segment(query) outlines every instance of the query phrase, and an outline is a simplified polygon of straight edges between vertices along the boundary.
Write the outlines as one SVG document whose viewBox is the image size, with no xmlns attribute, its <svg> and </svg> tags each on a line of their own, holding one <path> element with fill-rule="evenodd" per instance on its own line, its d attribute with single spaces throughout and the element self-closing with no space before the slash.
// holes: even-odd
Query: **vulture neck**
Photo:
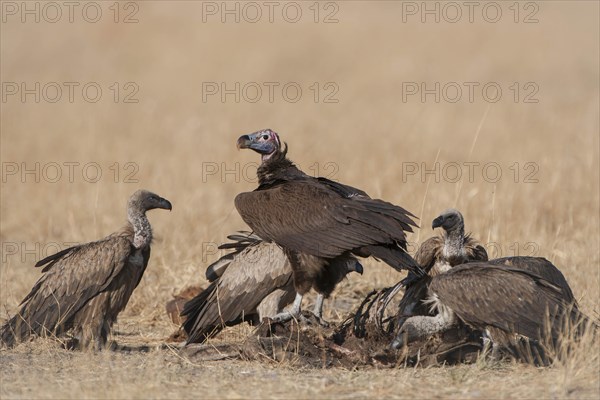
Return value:
<svg viewBox="0 0 600 400">
<path fill-rule="evenodd" d="M 444 245 L 442 251 L 442 255 L 444 259 L 452 266 L 458 265 L 463 263 L 467 261 L 466 251 L 464 245 L 464 227 L 460 227 L 449 232 L 446 232 L 445 235 Z"/>
<path fill-rule="evenodd" d="M 264 158 L 257 171 L 258 178 L 260 186 L 273 184 L 279 181 L 287 181 L 307 177 L 307 175 L 305 174 L 294 165 L 293 162 L 286 158 L 286 153 L 284 152 L 278 151 L 268 158 Z"/>
<path fill-rule="evenodd" d="M 152 231 L 151 226 L 147 217 L 144 212 L 136 209 L 128 209 L 128 219 L 133 228 L 134 233 L 133 244 L 136 249 L 140 249 L 150 245 L 152 238 Z"/>
</svg>

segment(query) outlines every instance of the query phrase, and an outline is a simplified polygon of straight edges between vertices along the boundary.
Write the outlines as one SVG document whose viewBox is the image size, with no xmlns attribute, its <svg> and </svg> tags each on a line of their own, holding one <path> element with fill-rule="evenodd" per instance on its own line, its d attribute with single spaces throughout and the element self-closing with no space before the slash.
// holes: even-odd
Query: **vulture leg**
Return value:
<svg viewBox="0 0 600 400">
<path fill-rule="evenodd" d="M 315 316 L 318 322 L 321 326 L 327 327 L 330 325 L 322 318 L 324 299 L 324 295 L 320 293 L 318 293 L 313 311 L 313 313 Z"/>
<path fill-rule="evenodd" d="M 301 310 L 301 306 L 303 295 L 297 293 L 293 304 L 290 310 L 280 313 L 276 315 L 271 318 L 273 322 L 280 323 L 286 322 L 295 319 L 299 320 L 302 319 Z"/>
<path fill-rule="evenodd" d="M 324 295 L 319 293 L 317 296 L 313 312 L 317 318 L 322 319 L 323 306 L 324 300 Z"/>
<path fill-rule="evenodd" d="M 271 318 L 272 321 L 276 323 L 282 323 L 287 322 L 293 319 L 305 324 L 310 325 L 315 323 L 311 319 L 304 316 L 301 311 L 301 306 L 303 295 L 297 293 L 293 305 L 289 311 L 285 311 L 276 315 Z M 314 314 L 315 318 L 319 324 L 326 327 L 329 324 L 321 318 L 324 298 L 324 295 L 318 294 L 314 310 Z"/>
<path fill-rule="evenodd" d="M 397 336 L 392 343 L 392 348 L 398 349 L 413 341 L 419 340 L 423 340 L 433 335 L 446 330 L 452 327 L 455 319 L 453 313 L 448 313 L 442 312 L 435 316 L 416 316 L 408 318 L 404 323 Z"/>
<path fill-rule="evenodd" d="M 272 292 L 264 298 L 256 308 L 256 312 L 258 313 L 258 320 L 261 321 L 265 318 L 271 318 L 281 312 L 286 305 L 292 302 L 295 297 L 295 293 L 294 293 L 292 288 L 288 288 L 284 289 L 277 289 Z"/>
<path fill-rule="evenodd" d="M 501 360 L 500 347 L 499 343 L 495 341 L 489 329 L 485 329 L 482 333 L 483 349 L 482 353 L 487 354 L 489 353 L 492 360 Z"/>
<path fill-rule="evenodd" d="M 486 329 L 482 334 L 483 348 L 482 353 L 485 354 L 489 352 L 490 351 L 490 347 L 493 347 L 493 343 L 489 335 L 489 333 Z"/>
</svg>

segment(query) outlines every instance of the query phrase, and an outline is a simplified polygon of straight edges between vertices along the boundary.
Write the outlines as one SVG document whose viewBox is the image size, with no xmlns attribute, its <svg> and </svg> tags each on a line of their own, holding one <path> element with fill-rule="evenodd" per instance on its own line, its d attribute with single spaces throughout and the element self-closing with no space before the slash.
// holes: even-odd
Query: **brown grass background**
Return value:
<svg viewBox="0 0 600 400">
<path fill-rule="evenodd" d="M 204 281 L 205 266 L 219 255 L 210 250 L 229 233 L 245 227 L 233 206 L 233 196 L 256 186 L 241 174 L 204 176 L 209 165 L 251 171 L 259 156 L 235 150 L 235 140 L 242 134 L 270 126 L 290 145 L 289 156 L 304 168 L 338 166 L 334 178 L 409 209 L 421 218 L 422 229 L 409 237 L 413 243 L 431 236 L 430 220 L 452 205 L 464 212 L 468 231 L 504 255 L 529 254 L 528 242 L 563 271 L 584 311 L 598 318 L 599 303 L 599 5 L 592 1 L 539 1 L 538 24 L 513 23 L 510 3 L 500 2 L 504 13 L 500 23 L 486 23 L 476 11 L 473 24 L 464 17 L 457 23 L 421 23 L 416 15 L 403 24 L 401 2 L 369 1 L 338 2 L 337 24 L 312 23 L 311 2 L 300 2 L 304 15 L 298 24 L 286 23 L 276 11 L 274 23 L 221 23 L 217 15 L 202 23 L 202 2 L 139 1 L 138 24 L 113 23 L 110 2 L 100 2 L 104 15 L 98 24 L 85 23 L 76 12 L 74 23 L 21 22 L 12 16 L 1 27 L 1 78 L 3 82 L 99 82 L 104 97 L 95 104 L 86 103 L 78 90 L 73 104 L 64 99 L 54 104 L 10 97 L 1 104 L 1 156 L 3 167 L 67 162 L 98 163 L 104 174 L 98 183 L 86 183 L 77 167 L 73 182 L 68 182 L 66 166 L 57 184 L 18 175 L 3 176 L 0 195 L 2 258 L 0 281 L 2 319 L 13 313 L 41 273 L 32 266 L 54 243 L 94 241 L 124 224 L 126 199 L 137 188 L 148 188 L 173 201 L 173 213 L 157 211 L 150 214 L 156 238 L 147 272 L 119 321 L 114 339 L 119 343 L 159 345 L 174 328 L 164 314 L 164 303 L 186 285 Z M 61 350 L 54 342 L 41 340 L 1 352 L 1 398 L 221 398 L 372 397 L 597 398 L 600 394 L 598 342 L 585 341 L 571 359 L 544 370 L 522 365 L 477 365 L 416 370 L 303 370 L 291 364 L 220 362 L 197 364 L 170 351 L 151 348 L 149 352 L 82 354 Z M 504 91 L 501 100 L 490 105 L 476 90 L 475 102 L 421 102 L 417 96 L 402 102 L 402 82 L 498 82 Z M 234 102 L 231 95 L 224 104 L 216 95 L 202 102 L 202 82 L 298 82 L 304 93 L 297 103 L 285 102 L 278 90 L 274 102 Z M 351 276 L 326 305 L 326 318 L 341 321 L 344 312 L 334 310 L 336 304 L 357 304 L 368 291 L 395 283 L 403 276 L 369 259 L 363 277 Z M 497 162 L 503 175 L 496 184 L 483 178 L 481 167 L 476 168 L 473 182 L 468 182 L 466 166 L 460 183 L 402 175 L 407 162 L 432 166 L 436 163 Z M 535 82 L 539 87 L 538 104 L 515 103 L 508 87 L 514 82 Z M 114 103 L 109 85 L 134 81 L 139 87 L 138 104 Z M 336 104 L 314 103 L 309 85 L 334 81 L 339 87 Z M 214 341 L 240 342 L 250 330 L 241 326 Z M 123 164 L 136 163 L 138 183 L 124 183 Z M 537 165 L 536 183 L 524 183 L 527 162 Z M 121 174 L 116 184 L 110 165 L 121 164 Z M 519 163 L 520 175 L 515 184 L 512 164 Z"/>
</svg>

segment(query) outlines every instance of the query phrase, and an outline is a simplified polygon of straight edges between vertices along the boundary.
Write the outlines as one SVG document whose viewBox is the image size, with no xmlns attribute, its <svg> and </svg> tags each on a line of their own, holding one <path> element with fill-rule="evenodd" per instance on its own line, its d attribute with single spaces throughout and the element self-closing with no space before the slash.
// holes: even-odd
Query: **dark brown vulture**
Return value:
<svg viewBox="0 0 600 400">
<path fill-rule="evenodd" d="M 282 150 L 279 135 L 268 129 L 248 135 L 241 136 L 237 142 L 238 148 L 248 148 L 260 153 L 262 162 L 257 171 L 260 186 L 252 192 L 240 193 L 235 199 L 235 205 L 242 218 L 258 236 L 269 242 L 274 242 L 283 248 L 291 264 L 294 284 L 297 294 L 291 311 L 279 314 L 274 320 L 282 321 L 301 317 L 302 296 L 312 288 L 327 298 L 337 283 L 335 277 L 340 275 L 352 254 L 363 257 L 373 256 L 382 260 L 397 270 L 407 269 L 421 276 L 422 271 L 406 251 L 406 231 L 411 232 L 415 224 L 411 218 L 412 214 L 402 208 L 381 200 L 371 199 L 363 191 L 322 178 L 310 177 L 297 168 L 286 156 L 287 146 Z M 322 313 L 318 310 L 316 314 L 319 319 Z"/>
<path fill-rule="evenodd" d="M 562 334 L 567 323 L 574 327 L 581 327 L 583 321 L 588 321 L 573 304 L 566 301 L 562 289 L 536 274 L 520 268 L 489 263 L 469 263 L 454 267 L 449 271 L 434 277 L 429 287 L 430 302 L 437 310 L 437 316 L 415 316 L 407 319 L 402 326 L 392 346 L 398 348 L 408 342 L 419 340 L 448 329 L 459 321 L 487 334 L 493 344 L 510 345 L 517 335 L 547 344 L 555 344 Z"/>
<path fill-rule="evenodd" d="M 487 261 L 487 254 L 484 248 L 464 234 L 464 222 L 461 214 L 455 210 L 448 210 L 434 220 L 431 227 L 442 226 L 445 231 L 444 238 L 431 238 L 422 245 L 415 257 L 428 272 L 428 276 L 408 282 L 405 294 L 400 304 L 398 319 L 399 334 L 394 342 L 394 348 L 403 345 L 405 334 L 409 340 L 420 339 L 428 335 L 427 330 L 435 329 L 443 330 L 457 322 L 451 307 L 431 307 L 431 303 L 438 304 L 436 295 L 432 288 L 433 282 L 445 282 L 450 279 L 455 286 L 456 297 L 448 301 L 449 292 L 444 292 L 444 301 L 454 304 L 471 296 L 469 307 L 483 306 L 488 299 L 503 295 L 505 290 L 502 286 L 508 286 L 517 291 L 525 289 L 518 286 L 527 276 L 531 281 L 531 286 L 535 283 L 544 288 L 549 287 L 556 301 L 563 305 L 561 309 L 574 309 L 573 315 L 579 315 L 575 298 L 564 276 L 554 265 L 544 258 L 534 257 L 509 257 L 492 260 L 470 270 L 462 263 L 474 261 Z M 506 344 L 515 338 L 515 333 L 537 340 L 539 336 L 531 336 L 520 332 L 515 328 L 502 330 L 490 323 L 488 329 L 482 330 L 485 341 L 490 340 L 495 344 Z M 486 292 L 490 289 L 478 281 L 490 276 L 498 277 L 494 283 L 499 286 L 495 293 Z M 481 291 L 486 293 L 465 293 L 469 284 L 481 285 Z M 457 262 L 463 272 L 448 278 L 440 276 L 448 272 L 453 272 Z M 542 289 L 533 286 L 524 295 L 533 296 L 538 294 L 543 297 Z M 485 265 L 493 267 L 475 279 L 475 274 Z M 478 324 L 461 318 L 461 320 L 476 329 L 481 328 Z M 542 307 L 548 307 L 556 313 L 556 305 L 542 302 Z M 410 334 L 415 331 L 412 325 L 425 326 L 420 333 Z M 543 325 L 543 315 L 536 322 L 536 329 Z M 461 286 L 459 279 L 472 279 Z M 500 286 L 499 279 L 506 279 L 506 283 Z M 504 306 L 515 300 L 505 299 Z M 445 315 L 438 314 L 440 309 L 446 311 Z M 490 309 L 490 315 L 496 309 Z M 532 314 L 537 309 L 532 308 Z"/>
<path fill-rule="evenodd" d="M 401 326 L 408 317 L 418 315 L 433 315 L 434 310 L 426 303 L 428 296 L 428 288 L 433 277 L 448 271 L 454 266 L 468 262 L 479 261 L 488 261 L 488 256 L 486 250 L 478 241 L 472 238 L 469 234 L 465 234 L 464 219 L 461 213 L 455 209 L 448 209 L 441 214 L 432 221 L 432 229 L 442 227 L 442 235 L 432 237 L 423 242 L 415 254 L 415 260 L 427 274 L 419 279 L 412 274 L 397 287 L 405 285 L 406 289 L 403 297 L 400 302 L 399 306 L 397 326 Z"/>
<path fill-rule="evenodd" d="M 128 222 L 122 229 L 101 240 L 68 248 L 41 260 L 35 266 L 44 266 L 41 277 L 22 302 L 19 312 L 2 326 L 0 335 L 3 343 L 10 347 L 32 335 L 61 335 L 72 329 L 76 340 L 76 347 L 101 349 L 105 346 L 109 332 L 118 315 L 125 307 L 133 291 L 139 283 L 148 263 L 152 238 L 152 230 L 146 215 L 146 211 L 158 208 L 171 210 L 172 206 L 169 201 L 145 190 L 139 190 L 132 195 L 128 202 L 127 209 Z"/>
<path fill-rule="evenodd" d="M 236 242 L 220 246 L 220 248 L 233 248 L 234 252 L 226 255 L 209 266 L 206 273 L 211 285 L 186 304 L 182 313 L 186 319 L 183 327 L 188 335 L 187 343 L 203 342 L 216 334 L 226 326 L 232 326 L 247 321 L 256 324 L 266 317 L 272 318 L 282 312 L 284 308 L 292 302 L 296 295 L 293 284 L 291 265 L 283 250 L 277 244 L 265 242 L 254 234 L 228 236 Z M 345 277 L 347 272 L 354 271 L 362 273 L 362 267 L 354 257 L 348 257 L 345 271 L 335 278 L 337 283 Z M 324 299 L 320 295 L 314 308 L 320 310 Z"/>
</svg>

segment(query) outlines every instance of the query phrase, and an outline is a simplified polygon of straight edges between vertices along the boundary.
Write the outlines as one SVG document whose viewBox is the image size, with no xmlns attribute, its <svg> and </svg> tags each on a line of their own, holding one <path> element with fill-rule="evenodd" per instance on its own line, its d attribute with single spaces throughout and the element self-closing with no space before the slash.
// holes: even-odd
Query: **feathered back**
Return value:
<svg viewBox="0 0 600 400">
<path fill-rule="evenodd" d="M 40 335 L 58 335 L 72 328 L 74 317 L 89 301 L 107 288 L 113 280 L 125 267 L 132 248 L 132 229 L 128 226 L 119 232 L 101 240 L 69 248 L 46 258 L 37 263 L 36 268 L 48 264 L 42 271 L 43 274 L 22 302 L 20 311 L 3 326 L 0 335 L 2 340 L 7 346 L 12 346 L 33 334 Z"/>
</svg>

